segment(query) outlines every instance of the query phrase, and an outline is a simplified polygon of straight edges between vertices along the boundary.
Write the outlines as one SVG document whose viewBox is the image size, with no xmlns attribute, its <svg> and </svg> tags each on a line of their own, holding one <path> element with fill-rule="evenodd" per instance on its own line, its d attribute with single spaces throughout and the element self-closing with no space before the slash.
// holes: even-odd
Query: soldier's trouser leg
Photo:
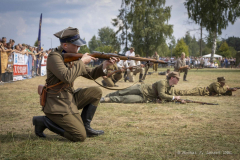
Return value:
<svg viewBox="0 0 240 160">
<path fill-rule="evenodd" d="M 188 71 L 188 69 L 185 69 L 184 72 L 183 80 L 186 80 L 187 75 Z"/>
<path fill-rule="evenodd" d="M 134 82 L 134 80 L 133 73 L 131 71 L 127 71 L 127 75 L 129 79 L 129 82 Z"/>
<path fill-rule="evenodd" d="M 84 125 L 80 116 L 80 114 L 61 115 L 57 114 L 47 114 L 45 113 L 48 118 L 55 123 L 64 130 L 63 137 L 67 138 L 68 139 L 75 142 L 80 141 L 84 141 L 86 138 L 86 133 Z"/>
<path fill-rule="evenodd" d="M 139 84 L 132 86 L 128 88 L 122 90 L 118 90 L 118 91 L 107 94 L 106 97 L 117 96 L 133 95 L 141 95 L 142 93 L 140 89 L 140 84 Z"/>
<path fill-rule="evenodd" d="M 102 90 L 98 87 L 90 87 L 86 88 L 80 88 L 75 91 L 74 96 L 75 101 L 77 105 L 78 109 L 81 109 L 89 104 L 93 104 L 94 106 L 98 106 L 100 100 L 102 96 Z"/>
<path fill-rule="evenodd" d="M 91 87 L 87 88 L 80 89 L 76 92 L 74 94 L 75 101 L 77 105 L 78 109 L 83 109 L 81 116 L 82 119 L 86 130 L 87 136 L 95 136 L 103 134 L 104 132 L 100 130 L 95 130 L 90 127 L 90 123 L 92 120 L 98 105 L 100 100 L 102 96 L 102 90 L 98 87 Z"/>
<path fill-rule="evenodd" d="M 178 96 L 202 96 L 209 95 L 209 93 L 207 89 L 205 88 L 199 87 L 194 88 L 189 90 L 173 90 L 175 91 L 175 95 Z"/>
<path fill-rule="evenodd" d="M 144 101 L 143 97 L 139 95 L 127 95 L 123 96 L 110 96 L 109 99 L 110 97 L 110 102 L 119 103 L 143 103 Z"/>
<path fill-rule="evenodd" d="M 106 78 L 102 80 L 105 82 L 106 86 L 110 87 L 114 87 L 114 83 L 111 78 Z"/>
<path fill-rule="evenodd" d="M 154 63 L 153 66 L 153 70 L 156 71 L 157 71 L 158 67 L 158 63 Z"/>
<path fill-rule="evenodd" d="M 113 79 L 112 79 L 114 84 L 119 81 L 122 77 L 122 73 L 117 73 L 113 75 Z"/>
</svg>

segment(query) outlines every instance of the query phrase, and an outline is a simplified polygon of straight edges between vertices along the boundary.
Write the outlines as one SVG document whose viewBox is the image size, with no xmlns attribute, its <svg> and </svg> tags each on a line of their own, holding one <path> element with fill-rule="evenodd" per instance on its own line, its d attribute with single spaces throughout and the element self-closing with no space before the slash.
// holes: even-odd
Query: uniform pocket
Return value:
<svg viewBox="0 0 240 160">
<path fill-rule="evenodd" d="M 64 113 L 69 111 L 69 107 L 70 107 L 72 102 L 73 96 L 72 94 L 64 91 L 61 92 L 56 94 L 54 94 L 48 93 L 47 96 L 47 104 L 49 108 L 50 106 L 50 110 L 53 112 L 62 112 Z"/>
</svg>

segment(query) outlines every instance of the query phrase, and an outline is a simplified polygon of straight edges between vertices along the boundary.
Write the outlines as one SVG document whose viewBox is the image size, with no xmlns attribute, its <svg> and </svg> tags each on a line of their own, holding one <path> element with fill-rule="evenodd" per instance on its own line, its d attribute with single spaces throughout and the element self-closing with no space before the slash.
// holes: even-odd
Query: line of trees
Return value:
<svg viewBox="0 0 240 160">
<path fill-rule="evenodd" d="M 116 31 L 108 27 L 104 27 L 98 30 L 98 36 L 94 35 L 88 43 L 88 46 L 82 47 L 79 52 L 83 53 L 86 52 L 99 51 L 108 53 L 116 51 L 125 53 L 132 45 L 135 49 L 135 52 L 145 57 L 150 56 L 156 51 L 162 56 L 179 56 L 181 52 L 185 52 L 187 56 L 200 56 L 202 51 L 202 55 L 212 53 L 212 55 L 216 53 L 226 57 L 234 57 L 237 51 L 240 51 L 240 38 L 236 37 L 230 37 L 227 39 L 219 40 L 218 36 L 221 35 L 222 29 L 226 29 L 229 22 L 233 24 L 240 15 L 240 0 L 227 0 L 229 1 L 221 0 L 186 0 L 184 4 L 188 12 L 188 17 L 203 28 L 207 30 L 209 34 L 205 39 L 198 40 L 188 32 L 187 32 L 185 36 L 176 41 L 173 35 L 173 25 L 167 23 L 171 16 L 171 6 L 165 6 L 165 0 L 122 0 L 122 3 L 116 18 L 112 19 L 112 24 L 116 29 Z M 121 52 L 121 46 L 123 46 Z"/>
</svg>

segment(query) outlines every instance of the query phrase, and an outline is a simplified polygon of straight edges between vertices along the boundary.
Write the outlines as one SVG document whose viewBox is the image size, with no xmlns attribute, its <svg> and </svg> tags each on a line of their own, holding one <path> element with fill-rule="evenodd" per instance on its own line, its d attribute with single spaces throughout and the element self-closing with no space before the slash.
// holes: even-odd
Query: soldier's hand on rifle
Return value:
<svg viewBox="0 0 240 160">
<path fill-rule="evenodd" d="M 181 100 L 180 103 L 182 104 L 186 104 L 186 101 L 185 100 Z"/>
<path fill-rule="evenodd" d="M 237 91 L 237 88 L 227 88 L 228 90 L 233 91 Z"/>
<path fill-rule="evenodd" d="M 181 97 L 179 96 L 175 96 L 174 99 L 177 100 L 181 99 Z"/>
<path fill-rule="evenodd" d="M 120 61 L 120 59 L 115 57 L 111 57 L 109 60 L 105 60 L 103 63 L 103 69 L 104 69 L 108 66 L 114 64 L 115 64 L 115 63 Z"/>
<path fill-rule="evenodd" d="M 90 63 L 91 60 L 95 60 L 98 58 L 95 58 L 89 55 L 89 53 L 85 53 L 82 57 L 81 60 L 82 60 L 84 64 L 86 64 Z"/>
</svg>

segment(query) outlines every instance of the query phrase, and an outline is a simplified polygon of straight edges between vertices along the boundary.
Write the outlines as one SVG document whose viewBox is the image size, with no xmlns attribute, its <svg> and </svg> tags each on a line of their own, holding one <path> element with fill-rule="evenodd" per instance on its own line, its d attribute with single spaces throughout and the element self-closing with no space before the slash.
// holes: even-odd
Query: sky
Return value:
<svg viewBox="0 0 240 160">
<path fill-rule="evenodd" d="M 112 19 L 118 16 L 122 0 L 47 0 L 1 0 L 0 11 L 0 37 L 7 37 L 7 41 L 10 39 L 14 39 L 16 43 L 25 43 L 33 46 L 38 36 L 39 20 L 41 13 L 43 17 L 42 22 L 42 28 L 41 43 L 44 50 L 47 49 L 59 46 L 59 39 L 54 36 L 53 34 L 70 26 L 78 28 L 80 33 L 80 37 L 85 39 L 87 42 L 91 39 L 93 35 L 98 35 L 98 29 L 105 27 L 109 27 L 116 30 L 111 23 Z M 200 37 L 200 31 L 191 31 L 199 28 L 199 26 L 194 24 L 188 24 L 188 17 L 186 8 L 184 6 L 184 0 L 166 0 L 165 6 L 172 6 L 171 17 L 168 23 L 174 25 L 173 29 L 174 29 L 173 35 L 175 36 L 176 40 L 184 37 L 187 31 L 191 30 L 190 34 L 195 36 L 198 40 Z M 240 18 L 233 25 L 229 24 L 225 31 L 224 29 L 220 38 L 227 38 L 233 36 L 240 37 L 240 32 L 236 30 L 240 28 Z M 207 36 L 207 32 L 205 30 L 202 36 Z"/>
</svg>

